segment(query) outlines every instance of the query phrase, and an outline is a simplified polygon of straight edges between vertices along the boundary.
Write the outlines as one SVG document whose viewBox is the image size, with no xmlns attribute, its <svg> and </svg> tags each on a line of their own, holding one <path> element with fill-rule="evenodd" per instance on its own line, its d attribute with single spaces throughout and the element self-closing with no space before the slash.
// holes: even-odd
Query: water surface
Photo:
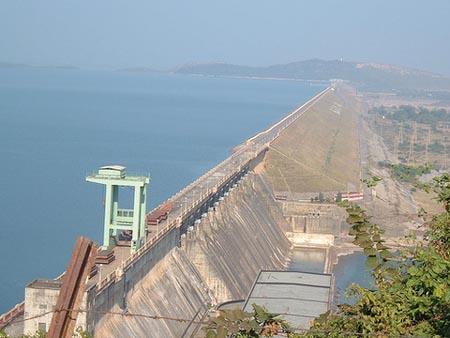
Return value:
<svg viewBox="0 0 450 338">
<path fill-rule="evenodd" d="M 287 113 L 322 89 L 299 82 L 283 81 L 206 78 L 186 76 L 137 74 L 112 72 L 25 68 L 0 69 L 0 200 L 3 215 L 0 219 L 0 313 L 23 299 L 24 285 L 35 278 L 53 278 L 65 269 L 76 237 L 83 234 L 100 242 L 102 231 L 103 190 L 100 186 L 85 182 L 85 176 L 101 165 L 120 164 L 127 166 L 130 173 L 150 174 L 149 207 L 155 206 L 226 157 L 234 146 L 275 122 Z"/>
<path fill-rule="evenodd" d="M 336 296 L 335 298 L 338 303 L 352 302 L 352 299 L 346 295 L 346 291 L 351 284 L 354 283 L 366 288 L 370 288 L 373 287 L 373 281 L 370 268 L 366 264 L 367 256 L 362 252 L 358 251 L 351 254 L 339 257 L 338 262 L 334 267 L 333 272 L 335 276 L 336 290 Z"/>
<path fill-rule="evenodd" d="M 290 263 L 287 270 L 291 271 L 314 272 L 322 273 L 324 272 L 326 257 L 326 249 L 316 248 L 302 248 L 298 247 L 293 249 Z"/>
</svg>

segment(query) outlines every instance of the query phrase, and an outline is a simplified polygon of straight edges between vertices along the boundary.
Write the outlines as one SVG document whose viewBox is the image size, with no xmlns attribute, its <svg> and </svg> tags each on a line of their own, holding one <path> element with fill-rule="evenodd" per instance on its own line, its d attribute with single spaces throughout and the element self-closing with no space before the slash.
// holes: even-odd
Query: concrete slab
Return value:
<svg viewBox="0 0 450 338">
<path fill-rule="evenodd" d="M 294 328 L 303 329 L 307 329 L 313 319 L 329 310 L 332 290 L 333 279 L 331 274 L 290 271 L 261 271 L 256 280 L 243 307 L 243 311 L 252 311 L 252 304 L 256 304 L 262 306 L 272 313 L 277 313 Z"/>
</svg>

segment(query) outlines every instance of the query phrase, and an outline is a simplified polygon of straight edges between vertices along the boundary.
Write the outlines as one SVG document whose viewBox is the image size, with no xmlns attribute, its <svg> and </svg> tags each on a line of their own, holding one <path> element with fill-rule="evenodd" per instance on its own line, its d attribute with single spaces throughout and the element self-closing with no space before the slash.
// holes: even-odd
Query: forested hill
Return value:
<svg viewBox="0 0 450 338">
<path fill-rule="evenodd" d="M 450 90 L 450 78 L 428 72 L 397 66 L 381 64 L 351 62 L 336 60 L 327 61 L 318 59 L 309 60 L 264 67 L 254 67 L 220 63 L 191 64 L 182 66 L 174 70 L 175 73 L 192 74 L 214 76 L 251 77 L 314 80 L 318 80 L 327 81 L 331 79 L 339 79 L 348 80 L 360 88 L 367 89 L 409 89 Z"/>
</svg>

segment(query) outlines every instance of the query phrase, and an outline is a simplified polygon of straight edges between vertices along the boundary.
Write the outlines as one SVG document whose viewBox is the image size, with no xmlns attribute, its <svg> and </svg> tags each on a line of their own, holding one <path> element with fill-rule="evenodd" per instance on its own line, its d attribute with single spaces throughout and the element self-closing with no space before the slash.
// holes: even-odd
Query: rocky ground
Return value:
<svg viewBox="0 0 450 338">
<path fill-rule="evenodd" d="M 361 117 L 360 130 L 362 151 L 361 152 L 364 176 L 367 177 L 375 175 L 384 179 L 373 188 L 372 196 L 366 198 L 363 204 L 375 223 L 379 224 L 386 232 L 386 237 L 394 239 L 400 238 L 413 232 L 421 233 L 420 226 L 422 221 L 417 215 L 419 208 L 411 191 L 411 186 L 401 183 L 391 178 L 388 168 L 381 168 L 376 164 L 380 161 L 389 161 L 394 163 L 398 161 L 388 149 L 381 138 L 373 131 L 365 118 L 364 112 Z"/>
</svg>

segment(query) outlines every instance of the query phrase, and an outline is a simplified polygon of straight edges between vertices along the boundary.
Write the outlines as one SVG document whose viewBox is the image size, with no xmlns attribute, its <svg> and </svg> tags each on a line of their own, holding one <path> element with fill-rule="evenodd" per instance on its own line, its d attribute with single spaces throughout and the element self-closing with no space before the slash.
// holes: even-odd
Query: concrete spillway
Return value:
<svg viewBox="0 0 450 338">
<path fill-rule="evenodd" d="M 215 212 L 211 212 L 199 225 L 196 231 L 191 233 L 184 246 L 184 250 L 193 261 L 203 278 L 212 289 L 218 302 L 242 298 L 246 296 L 253 281 L 260 269 L 278 268 L 283 266 L 290 244 L 279 225 L 285 221 L 280 211 L 271 199 L 268 192 L 257 175 L 249 175 L 236 190 L 231 191 L 230 195 L 218 205 Z"/>
<path fill-rule="evenodd" d="M 127 296 L 127 308 L 130 313 L 145 313 L 176 318 L 202 319 L 210 304 L 217 304 L 228 300 L 245 298 L 260 269 L 279 269 L 285 266 L 290 247 L 290 243 L 284 234 L 282 227 L 286 224 L 281 212 L 260 177 L 254 174 L 249 174 L 212 210 L 182 239 L 181 247 L 174 249 L 159 262 L 139 282 Z M 159 337 L 173 337 L 190 336 L 196 327 L 188 322 L 180 322 L 167 319 L 129 318 L 125 320 L 121 317 L 108 315 L 102 318 L 95 328 L 95 337 L 142 337 L 146 336 Z M 116 304 L 114 310 L 120 310 Z"/>
<path fill-rule="evenodd" d="M 207 309 L 207 305 L 213 302 L 213 298 L 209 293 L 207 286 L 193 263 L 182 250 L 174 249 L 152 269 L 150 274 L 140 281 L 135 292 L 130 294 L 127 300 L 129 312 L 181 318 L 194 318 L 199 311 L 203 314 Z M 168 320 L 158 320 L 139 317 L 129 317 L 125 319 L 119 316 L 104 316 L 95 329 L 95 337 L 180 337 L 188 326 L 189 322 L 180 322 Z M 122 311 L 116 306 L 113 310 Z"/>
</svg>

